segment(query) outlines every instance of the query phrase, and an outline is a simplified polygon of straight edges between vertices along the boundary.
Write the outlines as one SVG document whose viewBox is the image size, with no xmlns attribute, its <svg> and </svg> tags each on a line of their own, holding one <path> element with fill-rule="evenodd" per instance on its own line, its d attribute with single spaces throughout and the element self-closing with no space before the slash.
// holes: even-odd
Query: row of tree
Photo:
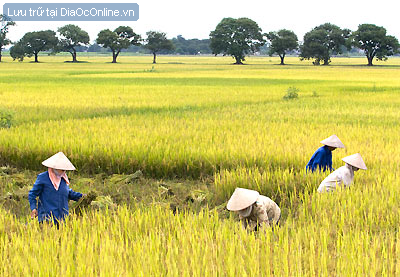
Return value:
<svg viewBox="0 0 400 277">
<path fill-rule="evenodd" d="M 36 62 L 38 62 L 38 56 L 41 51 L 64 52 L 69 52 L 72 56 L 72 62 L 77 62 L 77 48 L 89 44 L 89 34 L 76 25 L 69 24 L 62 27 L 58 28 L 58 35 L 52 30 L 28 32 L 17 42 L 10 49 L 10 54 L 13 59 L 22 61 L 26 55 L 29 57 L 34 56 Z M 98 44 L 105 48 L 109 48 L 113 56 L 112 63 L 116 63 L 119 55 L 122 49 L 126 49 L 132 46 L 137 46 L 144 42 L 143 47 L 151 51 L 154 56 L 153 63 L 156 63 L 156 54 L 163 49 L 168 50 L 172 50 L 174 46 L 171 41 L 167 39 L 165 33 L 152 31 L 147 32 L 147 38 L 144 40 L 128 26 L 120 26 L 113 31 L 107 29 L 100 31 L 96 40 Z"/>
<path fill-rule="evenodd" d="M 262 46 L 268 45 L 270 55 L 279 54 L 282 66 L 287 53 L 294 52 L 299 53 L 300 59 L 313 60 L 313 64 L 318 65 L 322 64 L 329 65 L 332 55 L 341 54 L 345 51 L 355 47 L 362 50 L 368 58 L 368 65 L 373 65 L 373 59 L 384 60 L 400 51 L 400 45 L 395 37 L 387 35 L 385 28 L 371 24 L 362 24 L 353 32 L 347 29 L 343 29 L 333 24 L 327 23 L 317 26 L 305 34 L 301 45 L 294 31 L 283 29 L 275 32 L 263 33 L 257 23 L 247 18 L 224 18 L 210 34 L 210 40 L 185 40 L 182 36 L 169 40 L 163 32 L 150 31 L 146 33 L 147 38 L 143 39 L 128 26 L 120 26 L 113 31 L 106 29 L 99 32 L 95 44 L 112 52 L 113 58 L 112 62 L 115 63 L 120 52 L 126 49 L 140 46 L 150 51 L 153 55 L 153 63 L 156 63 L 156 57 L 157 53 L 170 51 L 174 50 L 194 55 L 200 51 L 233 56 L 237 64 L 242 64 L 246 56 L 259 51 Z M 10 48 L 10 54 L 14 60 L 21 60 L 25 57 L 35 56 L 35 62 L 38 62 L 38 55 L 41 51 L 64 52 L 71 53 L 73 62 L 77 62 L 77 50 L 89 44 L 89 34 L 76 25 L 69 24 L 57 29 L 58 33 L 50 30 L 44 31 L 28 32 Z M 10 27 L 16 24 L 5 16 L 0 15 L 0 62 L 2 48 L 12 42 L 5 37 Z"/>
<path fill-rule="evenodd" d="M 113 58 L 112 62 L 116 64 L 118 55 L 125 49 L 141 47 L 150 51 L 153 55 L 153 63 L 156 63 L 156 54 L 160 52 L 176 51 L 176 53 L 188 54 L 211 53 L 209 46 L 209 40 L 196 40 L 198 39 L 187 40 L 180 36 L 171 40 L 168 40 L 165 33 L 161 32 L 150 31 L 146 33 L 147 38 L 143 39 L 128 26 L 120 26 L 113 31 L 106 29 L 99 32 L 96 42 L 92 47 L 94 49 L 86 48 L 90 51 L 98 51 L 100 47 L 112 52 Z M 22 61 L 26 56 L 30 57 L 34 56 L 36 62 L 38 62 L 38 56 L 41 51 L 64 52 L 69 52 L 72 56 L 72 61 L 77 63 L 77 52 L 89 44 L 89 34 L 76 25 L 69 24 L 57 29 L 58 33 L 50 30 L 30 32 L 26 33 L 22 38 L 11 47 L 10 54 L 13 59 Z M 11 41 L 5 38 L 9 27 L 16 24 L 5 16 L 0 15 L 1 29 L 2 39 L 0 39 L 0 62 L 1 60 L 1 51 L 3 47 L 11 43 Z"/>
<path fill-rule="evenodd" d="M 242 64 L 246 55 L 258 51 L 268 40 L 270 44 L 270 55 L 276 54 L 280 56 L 282 66 L 287 52 L 300 50 L 300 59 L 312 59 L 315 65 L 320 65 L 321 61 L 325 66 L 330 63 L 332 55 L 343 53 L 344 50 L 353 47 L 363 50 L 368 60 L 368 65 L 373 66 L 373 59 L 384 60 L 389 56 L 399 53 L 400 47 L 398 40 L 394 37 L 386 34 L 386 28 L 370 24 L 363 24 L 359 25 L 357 30 L 353 32 L 347 29 L 343 29 L 333 24 L 327 23 L 317 26 L 305 34 L 303 39 L 303 43 L 299 45 L 297 36 L 294 32 L 284 29 L 274 32 L 263 34 L 261 29 L 256 22 L 247 18 L 224 18 L 216 27 L 216 29 L 210 33 L 211 47 L 213 54 L 231 55 L 236 60 L 236 64 Z"/>
<path fill-rule="evenodd" d="M 161 50 L 159 54 L 169 54 L 188 55 L 209 54 L 213 54 L 209 46 L 211 40 L 207 39 L 185 39 L 181 34 L 176 37 L 171 39 L 171 40 L 175 47 L 173 50 Z M 87 46 L 81 46 L 76 48 L 77 52 L 111 52 L 111 49 L 104 48 L 99 45 L 95 42 Z M 140 53 L 144 54 L 150 52 L 142 46 L 136 46 L 132 45 L 125 49 L 121 50 L 121 52 L 131 52 Z"/>
</svg>

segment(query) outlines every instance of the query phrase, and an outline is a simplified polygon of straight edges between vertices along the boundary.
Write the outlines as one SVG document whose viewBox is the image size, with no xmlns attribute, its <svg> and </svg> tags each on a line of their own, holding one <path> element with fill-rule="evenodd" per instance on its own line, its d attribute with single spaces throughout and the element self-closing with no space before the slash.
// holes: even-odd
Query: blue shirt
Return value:
<svg viewBox="0 0 400 277">
<path fill-rule="evenodd" d="M 32 188 L 29 192 L 28 198 L 30 205 L 31 210 L 37 209 L 38 213 L 38 218 L 39 222 L 46 220 L 51 220 L 58 221 L 63 220 L 67 216 L 69 212 L 68 205 L 68 201 L 71 200 L 78 201 L 82 196 L 82 194 L 78 192 L 74 192 L 68 185 L 62 177 L 58 190 L 55 189 L 50 179 L 48 171 L 41 173 L 37 176 L 37 179 Z M 39 196 L 39 201 L 35 200 Z"/>
<path fill-rule="evenodd" d="M 334 170 L 332 166 L 332 153 L 330 149 L 326 145 L 321 147 L 313 154 L 313 155 L 308 163 L 306 167 L 307 170 L 311 170 L 313 173 L 316 169 L 320 170 L 325 171 L 328 169 L 331 171 Z"/>
</svg>

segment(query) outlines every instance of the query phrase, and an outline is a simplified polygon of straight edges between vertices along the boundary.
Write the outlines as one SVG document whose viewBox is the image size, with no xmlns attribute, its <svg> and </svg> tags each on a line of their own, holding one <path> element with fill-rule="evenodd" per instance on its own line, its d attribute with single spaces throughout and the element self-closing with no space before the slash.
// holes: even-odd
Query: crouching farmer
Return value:
<svg viewBox="0 0 400 277">
<path fill-rule="evenodd" d="M 345 148 L 344 144 L 340 140 L 336 135 L 333 135 L 319 142 L 325 145 L 317 149 L 317 151 L 313 154 L 306 167 L 306 171 L 311 170 L 312 173 L 317 170 L 322 171 L 327 171 L 325 170 L 333 171 L 332 162 L 332 152 L 337 148 Z"/>
<path fill-rule="evenodd" d="M 241 188 L 236 188 L 234 192 L 229 200 L 227 204 L 227 210 L 234 211 L 238 212 L 240 220 L 242 221 L 244 227 L 253 230 L 258 230 L 259 227 L 271 226 L 272 227 L 278 224 L 281 215 L 281 211 L 278 205 L 274 201 L 267 197 L 259 194 L 257 191 Z"/>
<path fill-rule="evenodd" d="M 31 218 L 38 217 L 38 221 L 41 223 L 45 221 L 52 222 L 56 225 L 67 216 L 69 211 L 68 206 L 68 201 L 71 200 L 78 201 L 83 195 L 78 192 L 74 192 L 69 186 L 69 181 L 65 170 L 75 170 L 75 168 L 66 156 L 61 152 L 59 152 L 41 163 L 49 169 L 47 171 L 39 174 L 35 183 L 30 191 L 28 196 L 31 212 Z"/>
<path fill-rule="evenodd" d="M 360 154 L 358 153 L 346 157 L 342 159 L 346 164 L 333 172 L 326 177 L 321 183 L 318 189 L 318 193 L 334 191 L 339 186 L 343 185 L 346 187 L 350 186 L 353 181 L 354 177 L 354 172 L 360 169 L 366 170 L 367 168 Z"/>
</svg>

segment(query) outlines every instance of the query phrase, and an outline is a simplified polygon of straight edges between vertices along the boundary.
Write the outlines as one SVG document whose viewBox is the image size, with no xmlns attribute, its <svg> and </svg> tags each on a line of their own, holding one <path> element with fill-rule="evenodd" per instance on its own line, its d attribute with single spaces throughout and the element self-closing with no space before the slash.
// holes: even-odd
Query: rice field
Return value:
<svg viewBox="0 0 400 277">
<path fill-rule="evenodd" d="M 400 276 L 399 206 L 397 199 L 399 194 L 400 130 L 400 59 L 394 58 L 367 68 L 365 58 L 334 58 L 331 65 L 315 67 L 311 63 L 293 58 L 285 59 L 287 66 L 279 66 L 279 58 L 249 57 L 245 66 L 234 66 L 230 57 L 159 57 L 156 65 L 151 64 L 151 57 L 120 57 L 117 64 L 110 64 L 110 57 L 81 57 L 82 64 L 63 63 L 68 58 L 41 56 L 39 64 L 11 62 L 7 57 L 0 65 L 0 110 L 12 111 L 14 119 L 12 128 L 0 129 L 0 164 L 42 172 L 41 161 L 58 151 L 66 153 L 82 175 L 103 174 L 127 174 L 141 170 L 147 178 L 179 180 L 208 180 L 214 199 L 200 213 L 188 210 L 176 215 L 162 205 L 133 203 L 129 206 L 119 206 L 117 210 L 97 212 L 90 211 L 82 216 L 72 216 L 60 230 L 46 226 L 41 228 L 34 222 L 7 211 L 0 212 L 0 275 L 126 276 L 348 276 Z M 326 173 L 305 174 L 305 165 L 322 140 L 332 134 L 337 134 L 347 148 L 333 151 L 333 167 L 342 166 L 341 157 L 360 152 L 369 170 L 355 172 L 355 181 L 351 188 L 326 195 L 317 195 L 316 190 Z M 250 234 L 242 229 L 235 215 L 223 218 L 219 211 L 237 186 L 255 189 L 275 200 L 282 207 L 282 227 Z M 299 99 L 283 100 L 289 86 L 299 89 Z"/>
</svg>

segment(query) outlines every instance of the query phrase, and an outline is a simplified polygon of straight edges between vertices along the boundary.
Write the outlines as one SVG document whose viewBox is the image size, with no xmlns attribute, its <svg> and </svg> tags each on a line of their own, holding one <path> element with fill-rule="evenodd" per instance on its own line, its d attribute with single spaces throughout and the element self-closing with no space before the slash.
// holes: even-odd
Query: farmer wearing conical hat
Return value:
<svg viewBox="0 0 400 277">
<path fill-rule="evenodd" d="M 59 221 L 64 219 L 68 214 L 68 201 L 71 200 L 78 201 L 83 195 L 78 192 L 74 192 L 69 186 L 69 181 L 65 171 L 70 170 L 75 170 L 75 168 L 66 156 L 61 152 L 59 152 L 41 163 L 49 169 L 47 171 L 39 174 L 35 183 L 30 191 L 28 196 L 31 212 L 31 218 L 38 217 L 39 222 L 48 221 L 52 221 L 58 225 Z"/>
<path fill-rule="evenodd" d="M 332 151 L 333 151 L 337 148 L 344 148 L 345 146 L 344 145 L 339 139 L 336 135 L 333 135 L 319 142 L 325 145 L 323 146 L 316 150 L 316 151 L 311 158 L 308 163 L 306 167 L 307 170 L 311 170 L 313 172 L 318 169 L 319 170 L 326 171 L 328 168 L 330 171 L 334 170 L 332 166 Z"/>
<path fill-rule="evenodd" d="M 352 183 L 354 176 L 354 172 L 360 169 L 366 170 L 367 168 L 360 154 L 358 153 L 346 157 L 342 159 L 346 164 L 333 172 L 326 177 L 321 183 L 318 189 L 318 192 L 329 192 L 335 190 L 337 186 L 341 186 L 342 184 L 346 187 Z"/>
<path fill-rule="evenodd" d="M 227 207 L 228 210 L 238 212 L 240 220 L 242 221 L 244 227 L 251 230 L 255 230 L 259 227 L 266 226 L 272 226 L 278 224 L 280 218 L 281 212 L 280 208 L 274 201 L 267 197 L 259 194 L 257 191 L 241 188 L 236 188 L 234 192 L 228 202 Z"/>
</svg>

